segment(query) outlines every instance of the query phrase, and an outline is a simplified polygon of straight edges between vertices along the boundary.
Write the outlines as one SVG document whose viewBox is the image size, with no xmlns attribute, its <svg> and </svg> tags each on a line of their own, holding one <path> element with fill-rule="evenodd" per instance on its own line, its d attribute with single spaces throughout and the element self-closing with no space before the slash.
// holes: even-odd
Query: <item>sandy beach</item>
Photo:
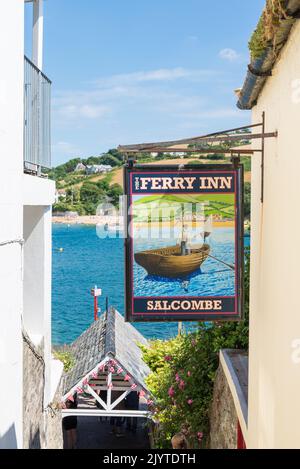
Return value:
<svg viewBox="0 0 300 469">
<path fill-rule="evenodd" d="M 84 215 L 84 216 L 71 217 L 53 216 L 52 218 L 52 222 L 57 224 L 80 225 L 78 224 L 91 225 L 103 225 L 107 224 L 110 226 L 114 226 L 118 224 L 118 223 L 123 224 L 117 217 L 113 216 Z M 213 221 L 213 228 L 234 227 L 234 221 Z M 163 222 L 154 221 L 151 225 L 154 227 L 168 227 L 169 223 L 165 221 Z M 148 226 L 148 223 L 144 222 L 137 222 L 136 225 L 137 228 L 144 228 Z M 193 227 L 196 227 L 196 222 L 193 222 Z M 187 226 L 191 224 L 191 222 L 186 222 Z M 170 222 L 171 226 L 174 225 L 174 222 Z"/>
<path fill-rule="evenodd" d="M 90 225 L 104 224 L 107 223 L 111 224 L 115 224 L 117 219 L 116 217 L 108 217 L 93 215 L 85 215 L 83 216 L 67 217 L 59 216 L 53 216 L 52 218 L 52 222 L 56 224 L 64 224 L 75 225 L 79 224 Z"/>
</svg>

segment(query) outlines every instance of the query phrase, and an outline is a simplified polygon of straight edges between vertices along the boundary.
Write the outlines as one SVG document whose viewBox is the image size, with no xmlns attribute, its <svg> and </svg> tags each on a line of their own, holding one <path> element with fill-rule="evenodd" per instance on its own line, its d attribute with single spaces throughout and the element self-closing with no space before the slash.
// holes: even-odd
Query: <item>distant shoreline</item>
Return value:
<svg viewBox="0 0 300 469">
<path fill-rule="evenodd" d="M 55 224 L 80 225 L 103 225 L 107 224 L 110 226 L 116 226 L 118 223 L 118 218 L 111 216 L 83 215 L 85 216 L 69 217 L 52 216 L 52 223 Z M 234 227 L 235 225 L 235 221 L 213 221 L 213 228 Z M 160 222 L 156 221 L 151 224 L 152 227 L 158 227 L 160 226 L 165 227 L 170 226 L 168 222 Z M 144 222 L 137 222 L 135 227 L 142 228 L 148 227 L 148 223 Z M 191 222 L 186 222 L 187 225 L 191 224 Z M 175 225 L 171 221 L 170 225 Z M 193 226 L 195 226 L 196 222 L 193 222 Z"/>
<path fill-rule="evenodd" d="M 114 217 L 108 217 L 93 215 L 88 215 L 72 217 L 70 217 L 54 216 L 56 215 L 52 216 L 52 223 L 55 224 L 59 224 L 78 225 L 82 224 L 87 225 L 91 225 L 104 224 L 108 223 L 109 224 L 115 224 L 118 218 Z"/>
</svg>

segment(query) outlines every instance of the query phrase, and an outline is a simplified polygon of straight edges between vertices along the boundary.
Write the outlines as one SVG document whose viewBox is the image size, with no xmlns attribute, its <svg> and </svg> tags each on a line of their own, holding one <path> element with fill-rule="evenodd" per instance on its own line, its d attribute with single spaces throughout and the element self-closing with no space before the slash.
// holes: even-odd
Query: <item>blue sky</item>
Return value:
<svg viewBox="0 0 300 469">
<path fill-rule="evenodd" d="M 265 0 L 217 0 L 213 1 L 197 0 L 116 0 L 112 1 L 96 0 L 46 0 L 44 7 L 45 16 L 44 45 L 44 71 L 52 81 L 52 158 L 54 166 L 78 156 L 83 157 L 97 155 L 120 144 L 184 138 L 250 123 L 250 114 L 246 111 L 239 111 L 236 107 L 236 99 L 233 90 L 243 84 L 249 57 L 247 44 L 264 6 Z M 26 52 L 30 58 L 31 6 L 26 5 Z"/>
</svg>

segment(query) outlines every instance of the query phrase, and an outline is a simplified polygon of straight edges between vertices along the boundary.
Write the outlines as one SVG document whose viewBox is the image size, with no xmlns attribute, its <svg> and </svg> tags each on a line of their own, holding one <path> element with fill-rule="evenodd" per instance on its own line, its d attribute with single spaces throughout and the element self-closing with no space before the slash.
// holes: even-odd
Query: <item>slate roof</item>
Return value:
<svg viewBox="0 0 300 469">
<path fill-rule="evenodd" d="M 140 343 L 147 346 L 149 342 L 130 323 L 126 323 L 122 315 L 111 307 L 108 312 L 104 314 L 96 321 L 71 344 L 68 349 L 75 358 L 75 365 L 70 371 L 65 373 L 63 377 L 63 394 L 65 395 L 98 365 L 104 358 L 109 357 L 114 358 L 126 372 L 132 376 L 135 382 L 141 386 L 147 391 L 145 380 L 146 376 L 150 373 L 150 369 L 142 359 L 142 352 L 136 343 Z"/>
</svg>

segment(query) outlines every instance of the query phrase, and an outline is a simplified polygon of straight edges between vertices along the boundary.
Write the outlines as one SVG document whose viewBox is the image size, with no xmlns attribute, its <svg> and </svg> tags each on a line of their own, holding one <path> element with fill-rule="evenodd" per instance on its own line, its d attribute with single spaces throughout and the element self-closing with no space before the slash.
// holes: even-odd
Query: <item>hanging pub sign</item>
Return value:
<svg viewBox="0 0 300 469">
<path fill-rule="evenodd" d="M 126 321 L 192 321 L 237 320 L 241 318 L 242 311 L 243 258 L 243 165 L 217 165 L 185 166 L 180 169 L 176 166 L 138 166 L 128 165 L 124 171 L 125 193 L 127 197 L 126 276 Z"/>
</svg>

